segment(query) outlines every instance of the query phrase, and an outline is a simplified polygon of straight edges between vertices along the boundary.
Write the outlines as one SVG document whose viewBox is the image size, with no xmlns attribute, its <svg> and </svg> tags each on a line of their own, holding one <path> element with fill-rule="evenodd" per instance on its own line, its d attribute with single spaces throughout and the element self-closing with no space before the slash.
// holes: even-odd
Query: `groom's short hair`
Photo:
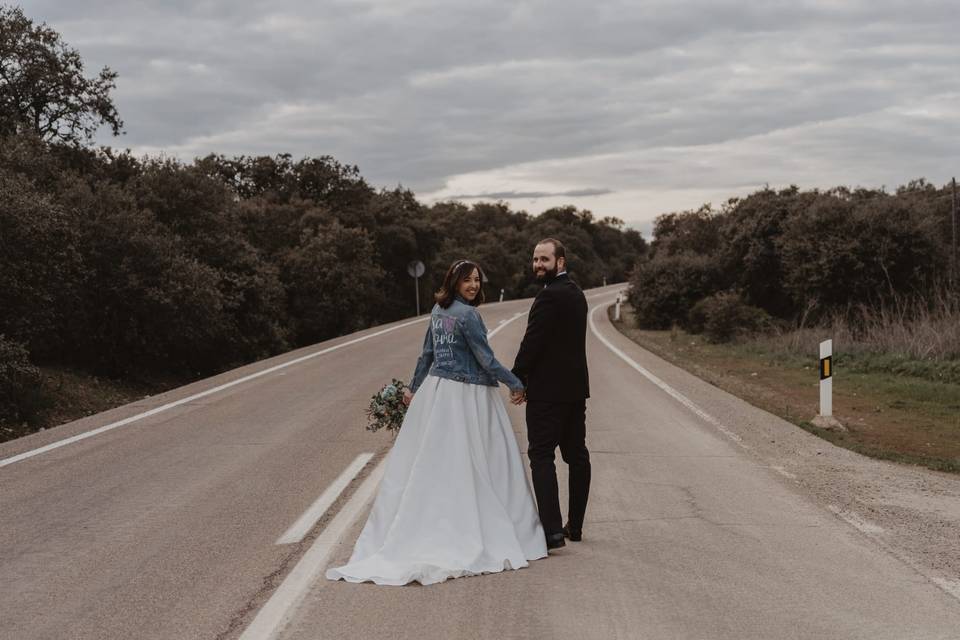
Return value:
<svg viewBox="0 0 960 640">
<path fill-rule="evenodd" d="M 565 258 L 565 250 L 564 246 L 560 241 L 553 238 L 548 238 L 541 240 L 538 244 L 542 245 L 545 244 L 552 244 L 554 247 L 554 254 L 557 259 L 561 258 Z"/>
</svg>

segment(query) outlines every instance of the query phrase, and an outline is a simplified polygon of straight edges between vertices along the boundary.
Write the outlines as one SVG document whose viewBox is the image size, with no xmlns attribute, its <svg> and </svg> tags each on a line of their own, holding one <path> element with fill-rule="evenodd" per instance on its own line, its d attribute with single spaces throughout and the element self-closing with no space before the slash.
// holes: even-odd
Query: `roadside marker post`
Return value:
<svg viewBox="0 0 960 640">
<path fill-rule="evenodd" d="M 618 294 L 616 300 L 616 304 L 614 318 L 615 322 L 619 322 L 621 317 L 621 310 L 622 294 Z"/>
<path fill-rule="evenodd" d="M 504 289 L 501 289 L 499 301 L 502 302 L 504 301 L 504 297 L 505 291 Z"/>
<path fill-rule="evenodd" d="M 819 347 L 820 357 L 820 416 L 825 417 L 832 417 L 832 340 L 827 340 L 820 343 Z"/>
<path fill-rule="evenodd" d="M 833 417 L 832 396 L 832 379 L 833 375 L 832 350 L 832 339 L 821 342 L 819 346 L 819 370 L 820 412 L 811 422 L 816 426 L 827 429 L 845 430 L 842 424 Z"/>
</svg>

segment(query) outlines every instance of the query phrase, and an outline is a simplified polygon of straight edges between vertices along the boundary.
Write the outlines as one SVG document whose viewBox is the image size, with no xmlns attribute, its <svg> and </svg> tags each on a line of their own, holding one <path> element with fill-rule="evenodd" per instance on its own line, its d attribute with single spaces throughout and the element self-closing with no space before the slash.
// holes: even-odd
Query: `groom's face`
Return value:
<svg viewBox="0 0 960 640">
<path fill-rule="evenodd" d="M 556 276 L 561 265 L 555 256 L 555 246 L 551 243 L 537 245 L 534 250 L 533 261 L 533 270 L 537 280 L 543 280 L 552 278 Z"/>
</svg>

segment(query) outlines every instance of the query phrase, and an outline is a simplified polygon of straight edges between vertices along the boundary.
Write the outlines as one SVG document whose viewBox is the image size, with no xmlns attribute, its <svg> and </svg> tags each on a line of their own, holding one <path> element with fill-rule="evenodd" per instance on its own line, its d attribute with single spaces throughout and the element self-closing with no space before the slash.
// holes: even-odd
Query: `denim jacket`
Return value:
<svg viewBox="0 0 960 640">
<path fill-rule="evenodd" d="M 436 304 L 431 313 L 430 322 L 425 336 L 422 353 L 418 359 L 410 390 L 415 393 L 428 373 L 435 376 L 467 383 L 497 386 L 499 380 L 513 391 L 521 391 L 524 387 L 519 378 L 496 360 L 487 340 L 487 332 L 481 317 L 476 308 L 467 303 L 457 295 L 447 310 Z"/>
</svg>

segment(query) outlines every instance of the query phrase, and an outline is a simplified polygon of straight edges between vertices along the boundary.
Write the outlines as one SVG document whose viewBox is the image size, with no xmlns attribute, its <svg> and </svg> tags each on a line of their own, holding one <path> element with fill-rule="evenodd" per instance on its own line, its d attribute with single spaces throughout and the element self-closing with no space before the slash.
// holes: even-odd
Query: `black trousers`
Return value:
<svg viewBox="0 0 960 640">
<path fill-rule="evenodd" d="M 559 533 L 563 526 L 559 500 L 558 482 L 555 465 L 555 450 L 559 446 L 562 458 L 569 468 L 569 497 L 568 520 L 571 529 L 582 529 L 589 491 L 591 472 L 589 454 L 585 442 L 585 401 L 572 403 L 528 402 L 526 406 L 526 416 L 528 440 L 528 454 L 531 467 L 533 484 L 542 525 L 546 535 Z"/>
</svg>

